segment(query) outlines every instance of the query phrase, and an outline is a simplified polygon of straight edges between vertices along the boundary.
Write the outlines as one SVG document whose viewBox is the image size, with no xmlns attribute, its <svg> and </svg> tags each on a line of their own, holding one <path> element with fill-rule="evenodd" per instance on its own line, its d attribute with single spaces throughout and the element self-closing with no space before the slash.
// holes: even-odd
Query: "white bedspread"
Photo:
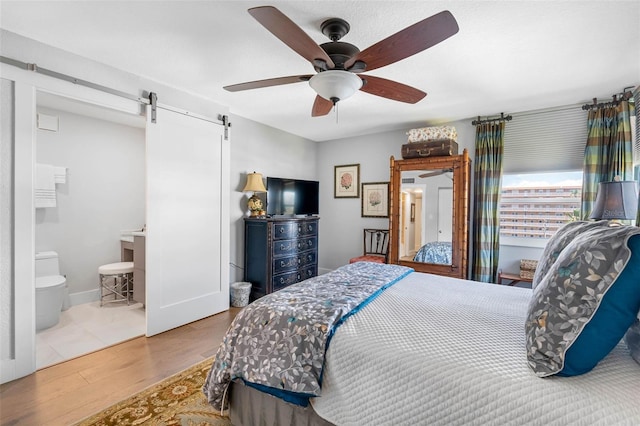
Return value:
<svg viewBox="0 0 640 426">
<path fill-rule="evenodd" d="M 582 376 L 537 378 L 526 363 L 524 323 L 531 290 L 472 282 L 426 274 L 414 273 L 387 290 L 363 310 L 350 318 L 337 330 L 327 354 L 322 395 L 311 402 L 320 416 L 338 425 L 525 425 L 640 425 L 640 366 L 633 361 L 623 342 L 592 371 Z"/>
</svg>

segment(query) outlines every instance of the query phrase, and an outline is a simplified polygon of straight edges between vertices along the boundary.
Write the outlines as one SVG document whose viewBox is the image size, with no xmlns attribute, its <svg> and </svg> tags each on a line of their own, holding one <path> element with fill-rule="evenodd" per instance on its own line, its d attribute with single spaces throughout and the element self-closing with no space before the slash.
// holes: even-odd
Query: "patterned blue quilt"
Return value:
<svg viewBox="0 0 640 426">
<path fill-rule="evenodd" d="M 414 261 L 419 262 L 450 265 L 452 262 L 452 242 L 429 242 L 421 247 L 414 257 Z"/>
<path fill-rule="evenodd" d="M 366 262 L 358 262 L 341 267 L 334 271 L 293 285 L 259 299 L 240 311 L 230 326 L 217 353 L 203 389 L 211 405 L 217 409 L 226 408 L 225 394 L 230 382 L 235 379 L 242 379 L 247 384 L 300 405 L 308 405 L 308 398 L 320 395 L 325 352 L 337 327 L 387 288 L 411 273 L 413 269 L 401 266 Z"/>
</svg>

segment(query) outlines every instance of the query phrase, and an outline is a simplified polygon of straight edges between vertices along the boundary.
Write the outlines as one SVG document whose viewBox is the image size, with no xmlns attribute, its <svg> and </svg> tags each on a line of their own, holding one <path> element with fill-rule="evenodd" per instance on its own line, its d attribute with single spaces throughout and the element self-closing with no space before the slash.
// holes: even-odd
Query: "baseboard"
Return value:
<svg viewBox="0 0 640 426">
<path fill-rule="evenodd" d="M 73 293 L 69 294 L 70 304 L 72 306 L 88 303 L 99 300 L 99 292 L 97 288 L 93 290 Z"/>
<path fill-rule="evenodd" d="M 322 275 L 332 271 L 334 269 L 322 268 L 318 267 L 318 275 Z"/>
</svg>

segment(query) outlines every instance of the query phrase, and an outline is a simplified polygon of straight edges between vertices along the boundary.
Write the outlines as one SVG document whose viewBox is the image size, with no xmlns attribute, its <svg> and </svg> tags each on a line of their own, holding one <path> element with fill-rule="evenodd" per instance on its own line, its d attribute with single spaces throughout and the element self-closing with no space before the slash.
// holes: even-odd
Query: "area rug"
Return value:
<svg viewBox="0 0 640 426">
<path fill-rule="evenodd" d="M 76 424 L 75 426 L 149 425 L 160 426 L 170 425 L 215 426 L 231 426 L 229 418 L 225 416 L 220 416 L 220 412 L 213 409 L 208 403 L 201 389 L 212 364 L 211 357 L 138 393 Z"/>
</svg>

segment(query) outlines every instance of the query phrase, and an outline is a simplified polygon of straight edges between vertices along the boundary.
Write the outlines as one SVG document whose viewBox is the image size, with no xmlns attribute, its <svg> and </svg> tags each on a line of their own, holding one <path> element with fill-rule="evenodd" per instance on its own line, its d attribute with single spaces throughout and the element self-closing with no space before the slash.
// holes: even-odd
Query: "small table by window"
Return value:
<svg viewBox="0 0 640 426">
<path fill-rule="evenodd" d="M 518 274 L 508 273 L 504 273 L 501 271 L 499 271 L 498 276 L 498 284 L 503 284 L 503 280 L 510 280 L 510 282 L 506 285 L 512 286 L 520 282 L 523 282 L 532 283 L 532 279 L 530 278 L 524 278 L 522 277 Z"/>
</svg>

